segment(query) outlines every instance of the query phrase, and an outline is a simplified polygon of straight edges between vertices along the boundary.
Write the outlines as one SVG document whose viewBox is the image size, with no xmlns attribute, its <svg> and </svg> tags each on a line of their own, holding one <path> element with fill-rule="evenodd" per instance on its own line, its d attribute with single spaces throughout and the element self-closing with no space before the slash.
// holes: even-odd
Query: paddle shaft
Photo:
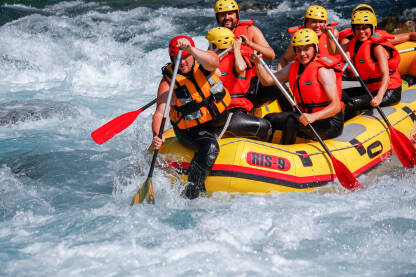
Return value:
<svg viewBox="0 0 416 277">
<path fill-rule="evenodd" d="M 180 62 L 182 53 L 182 50 L 179 50 L 178 56 L 176 58 L 173 75 L 171 79 L 168 95 L 168 96 L 165 107 L 163 116 L 159 130 L 158 137 L 162 138 L 165 125 L 167 117 L 169 112 L 170 104 L 172 97 L 176 79 Z M 159 150 L 155 149 L 152 160 L 151 165 L 151 167 L 149 171 L 148 178 L 151 178 L 153 174 L 154 167 L 156 160 L 158 152 L 158 151 Z"/>
<path fill-rule="evenodd" d="M 273 79 L 275 83 L 290 103 L 296 110 L 301 116 L 303 113 L 297 105 L 291 96 L 286 90 L 281 83 L 273 73 L 269 67 L 267 65 L 262 58 L 259 58 L 260 62 L 261 60 L 262 65 L 268 72 Z M 311 124 L 308 124 L 308 126 L 314 134 L 326 152 L 329 156 L 332 156 L 332 154 L 320 136 L 315 129 Z"/>
<path fill-rule="evenodd" d="M 411 48 L 399 50 L 398 51 L 400 54 L 409 52 L 414 51 L 416 51 L 416 47 L 412 48 Z"/>
<path fill-rule="evenodd" d="M 346 54 L 337 40 L 330 29 L 327 30 L 327 31 L 330 35 L 332 39 L 336 44 L 336 45 L 342 54 L 347 63 L 359 80 L 359 81 L 366 92 L 370 97 L 372 100 L 373 96 L 371 92 L 370 92 L 353 64 Z M 384 120 L 388 126 L 391 126 L 391 124 L 384 113 L 378 105 L 377 107 L 375 107 Z"/>
</svg>

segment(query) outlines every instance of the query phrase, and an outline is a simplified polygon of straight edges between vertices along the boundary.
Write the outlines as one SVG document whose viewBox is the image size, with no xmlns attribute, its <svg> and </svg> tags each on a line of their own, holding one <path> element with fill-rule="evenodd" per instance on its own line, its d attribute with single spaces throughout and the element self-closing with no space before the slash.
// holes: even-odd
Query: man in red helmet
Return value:
<svg viewBox="0 0 416 277">
<path fill-rule="evenodd" d="M 223 85 L 218 76 L 214 73 L 220 63 L 218 57 L 213 51 L 197 49 L 191 37 L 186 36 L 177 36 L 170 41 L 169 48 L 169 53 L 172 62 L 162 68 L 163 76 L 158 88 L 157 105 L 152 124 L 153 136 L 152 144 L 156 149 L 160 148 L 164 140 L 158 137 L 159 130 L 168 96 L 174 65 L 179 49 L 183 50 L 178 70 L 178 74 L 175 80 L 175 86 L 170 105 L 169 117 L 178 140 L 185 145 L 195 150 L 195 154 L 190 164 L 188 182 L 185 188 L 184 195 L 190 199 L 198 197 L 199 193 L 205 191 L 205 180 L 219 153 L 219 147 L 216 137 L 222 130 L 228 115 L 226 110 L 231 101 L 231 97 Z"/>
</svg>

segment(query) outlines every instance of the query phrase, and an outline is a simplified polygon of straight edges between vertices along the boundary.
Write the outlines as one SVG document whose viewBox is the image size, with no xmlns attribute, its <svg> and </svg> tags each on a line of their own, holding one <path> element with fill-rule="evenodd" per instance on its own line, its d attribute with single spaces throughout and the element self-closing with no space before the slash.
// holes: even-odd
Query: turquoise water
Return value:
<svg viewBox="0 0 416 277">
<path fill-rule="evenodd" d="M 154 206 L 129 206 L 130 199 L 146 178 L 150 157 L 145 153 L 151 139 L 151 109 L 143 112 L 132 126 L 103 145 L 96 145 L 90 138 L 91 132 L 118 115 L 135 110 L 154 98 L 160 77 L 160 69 L 169 59 L 165 48 L 172 37 L 180 33 L 191 35 L 199 47 L 206 48 L 205 32 L 216 25 L 212 9 L 214 1 L 1 1 L 0 8 L 0 276 L 367 276 L 416 276 L 416 191 L 414 170 L 403 168 L 395 156 L 373 171 L 359 178 L 365 189 L 354 193 L 320 194 L 229 195 L 222 193 L 192 201 L 181 198 L 179 187 L 170 184 L 170 177 L 157 168 L 154 178 L 156 201 Z M 300 24 L 305 9 L 312 4 L 321 4 L 328 8 L 331 21 L 338 21 L 342 27 L 347 26 L 351 10 L 357 1 L 257 1 L 256 10 L 242 10 L 241 18 L 253 18 L 280 57 L 288 43 L 287 27 Z M 412 1 L 378 1 L 373 4 L 380 19 L 393 15 L 403 18 L 415 18 L 416 10 Z"/>
</svg>

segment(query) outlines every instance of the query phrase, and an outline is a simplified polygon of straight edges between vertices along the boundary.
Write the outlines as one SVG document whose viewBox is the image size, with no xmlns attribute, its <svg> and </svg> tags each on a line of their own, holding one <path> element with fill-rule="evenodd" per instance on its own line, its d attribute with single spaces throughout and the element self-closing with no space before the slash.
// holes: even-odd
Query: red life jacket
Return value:
<svg viewBox="0 0 416 277">
<path fill-rule="evenodd" d="M 238 23 L 234 30 L 235 39 L 236 39 L 240 36 L 243 35 L 248 39 L 250 39 L 248 33 L 248 27 L 252 26 L 253 24 L 253 20 L 251 19 L 240 19 Z M 250 55 L 254 50 L 248 46 L 244 44 L 243 46 L 242 44 L 240 49 L 242 54 L 244 53 Z"/>
<path fill-rule="evenodd" d="M 322 33 L 319 38 L 318 49 L 319 47 L 319 54 L 323 56 L 330 56 L 329 49 L 328 51 L 327 39 L 327 35 L 326 33 Z"/>
<path fill-rule="evenodd" d="M 392 38 L 392 36 L 386 36 L 377 31 L 367 40 L 360 45 L 356 45 L 358 40 L 355 36 L 350 42 L 349 47 L 349 51 L 351 59 L 358 72 L 369 90 L 372 92 L 376 92 L 380 87 L 382 79 L 382 74 L 378 63 L 374 55 L 373 47 L 377 45 L 381 45 L 388 51 L 389 55 L 388 64 L 390 77 L 387 89 L 396 89 L 402 85 L 401 77 L 398 70 L 398 66 L 400 61 L 400 56 L 398 52 L 392 44 L 386 39 Z"/>
<path fill-rule="evenodd" d="M 339 41 L 340 41 L 345 38 L 351 41 L 354 37 L 354 35 L 352 29 L 353 28 L 347 28 L 339 32 Z M 393 36 L 393 35 L 383 30 L 377 30 L 376 32 L 383 35 L 384 36 L 389 37 Z"/>
<path fill-rule="evenodd" d="M 319 50 L 319 54 L 325 56 L 330 56 L 327 43 L 327 34 L 323 32 L 319 38 L 318 46 Z M 300 29 L 305 28 L 303 25 L 298 25 L 296 26 L 290 27 L 288 28 L 288 32 L 291 34 L 293 34 Z M 334 30 L 332 26 L 331 28 L 332 32 Z"/>
<path fill-rule="evenodd" d="M 309 63 L 306 67 L 303 72 L 299 74 L 299 68 L 301 64 L 296 56 L 291 66 L 289 72 L 289 83 L 295 99 L 302 111 L 308 113 L 313 113 L 321 110 L 330 104 L 323 87 L 318 78 L 318 70 L 322 67 L 334 69 L 336 76 L 336 82 L 339 99 L 341 99 L 342 87 L 342 67 L 340 55 L 334 56 L 327 56 L 317 55 L 317 59 Z M 343 106 L 343 102 L 341 102 L 341 107 Z"/>
<path fill-rule="evenodd" d="M 249 60 L 249 55 L 245 54 L 242 55 L 247 65 L 246 73 L 245 77 L 240 76 L 236 76 L 234 69 L 234 61 L 235 59 L 233 51 L 229 51 L 220 61 L 219 68 L 221 72 L 221 77 L 220 79 L 229 92 L 231 96 L 231 102 L 227 109 L 242 108 L 247 111 L 249 111 L 254 107 L 251 101 L 245 97 L 245 95 L 249 89 L 250 85 L 251 78 L 253 77 L 253 68 Z"/>
</svg>

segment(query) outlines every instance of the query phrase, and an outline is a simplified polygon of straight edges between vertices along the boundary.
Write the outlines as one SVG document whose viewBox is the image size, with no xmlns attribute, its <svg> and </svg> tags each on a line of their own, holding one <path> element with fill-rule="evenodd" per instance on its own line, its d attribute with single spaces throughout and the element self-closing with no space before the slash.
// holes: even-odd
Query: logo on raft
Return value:
<svg viewBox="0 0 416 277">
<path fill-rule="evenodd" d="M 268 168 L 276 170 L 284 171 L 288 171 L 290 169 L 291 165 L 289 161 L 287 159 L 276 156 L 253 152 L 249 152 L 246 156 L 246 160 L 249 165 L 260 167 Z"/>
</svg>

